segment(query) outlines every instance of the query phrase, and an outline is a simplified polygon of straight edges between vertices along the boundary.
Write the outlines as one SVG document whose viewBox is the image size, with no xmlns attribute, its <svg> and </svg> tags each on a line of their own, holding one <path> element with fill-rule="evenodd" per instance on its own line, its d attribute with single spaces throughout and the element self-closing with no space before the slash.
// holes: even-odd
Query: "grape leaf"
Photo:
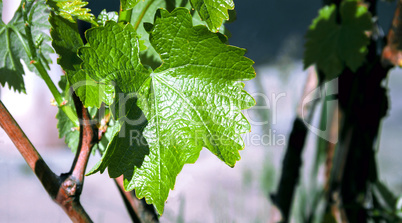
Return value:
<svg viewBox="0 0 402 223">
<path fill-rule="evenodd" d="M 229 20 L 229 15 L 228 10 L 233 10 L 234 8 L 234 4 L 233 0 L 191 0 L 191 2 L 192 6 L 196 9 L 202 20 L 203 19 L 208 25 L 209 29 L 213 32 L 217 32 L 222 25 L 224 20 Z"/>
<path fill-rule="evenodd" d="M 66 73 L 69 81 L 76 93 L 86 107 L 100 107 L 103 100 L 107 104 L 111 104 L 113 100 L 114 88 L 106 85 L 99 85 L 91 78 L 83 72 L 80 72 L 80 66 L 82 61 L 77 54 L 79 48 L 84 46 L 78 31 L 77 23 L 74 23 L 60 16 L 59 16 L 52 13 L 49 20 L 53 29 L 51 29 L 52 43 L 53 47 L 60 56 L 58 59 L 58 64 L 62 66 L 63 69 Z"/>
<path fill-rule="evenodd" d="M 319 15 L 313 22 L 306 34 L 306 40 L 304 58 L 304 67 L 306 68 L 312 64 L 316 64 L 318 68 L 324 72 L 327 79 L 332 79 L 338 76 L 343 70 L 345 66 L 355 72 L 365 61 L 365 56 L 368 50 L 369 39 L 365 32 L 372 29 L 372 23 L 371 16 L 365 7 L 360 5 L 355 1 L 343 1 L 340 6 L 340 24 L 337 23 L 336 5 L 326 6 L 319 11 Z"/>
<path fill-rule="evenodd" d="M 250 131 L 250 125 L 240 111 L 255 105 L 254 99 L 243 90 L 244 84 L 238 81 L 251 79 L 256 75 L 252 66 L 253 62 L 244 56 L 245 50 L 224 44 L 226 39 L 223 35 L 211 33 L 205 26 L 192 26 L 192 17 L 188 9 L 178 8 L 171 13 L 162 9 L 157 11 L 154 24 L 150 31 L 150 40 L 152 45 L 161 56 L 163 65 L 150 74 L 146 74 L 142 65 L 138 63 L 139 52 L 136 33 L 129 25 L 123 26 L 109 21 L 104 28 L 99 27 L 89 30 L 86 34 L 90 48 L 82 48 L 83 69 L 98 82 L 108 84 L 112 80 L 116 82 L 116 86 L 126 93 L 131 92 L 138 93 L 138 104 L 149 123 L 142 132 L 143 125 L 131 126 L 137 132 L 135 139 L 141 138 L 143 133 L 149 146 L 149 155 L 144 142 L 132 149 L 126 147 L 132 143 L 132 135 L 122 143 L 108 147 L 102 159 L 89 174 L 99 171 L 103 172 L 108 165 L 109 175 L 115 177 L 124 175 L 126 191 L 135 189 L 138 197 L 145 197 L 148 203 L 153 203 L 160 214 L 163 212 L 164 203 L 170 190 L 174 187 L 176 177 L 186 163 L 195 163 L 203 146 L 231 167 L 241 158 L 238 151 L 245 147 L 240 134 Z M 135 148 L 141 156 L 146 154 L 143 162 L 139 159 L 127 160 L 127 154 L 134 154 Z M 108 62 L 113 58 L 119 58 L 119 67 Z M 124 117 L 128 120 L 134 120 L 130 112 Z M 128 103 L 124 107 L 134 107 Z M 112 139 L 120 142 L 124 139 Z"/>
<path fill-rule="evenodd" d="M 24 18 L 23 17 L 22 6 L 21 4 L 8 24 L 6 24 L 0 19 L 0 42 L 5 44 L 0 49 L 1 60 L 0 61 L 0 82 L 3 87 L 7 82 L 9 87 L 9 88 L 19 92 L 25 93 L 25 89 L 23 77 L 24 73 L 23 67 L 20 61 L 21 58 L 30 70 L 34 72 L 34 65 L 30 63 L 30 59 L 27 53 L 28 47 L 28 43 L 26 39 Z M 48 17 L 47 8 L 43 1 L 38 1 L 36 4 L 28 3 L 25 7 L 28 13 L 28 18 L 30 18 L 31 30 L 35 43 L 37 54 L 44 65 L 48 68 L 48 65 L 51 61 L 49 54 L 53 52 L 52 48 L 46 43 L 51 39 L 42 31 L 50 28 L 47 19 Z M 0 18 L 2 15 L 2 1 L 0 1 Z"/>
<path fill-rule="evenodd" d="M 47 0 L 47 4 L 53 9 L 55 13 L 70 21 L 71 22 L 75 22 L 74 18 L 72 17 L 75 17 L 81 20 L 97 25 L 94 15 L 90 13 L 90 9 L 86 8 L 84 8 L 88 3 L 88 2 L 80 0 Z"/>
<path fill-rule="evenodd" d="M 253 106 L 255 102 L 252 97 L 243 90 L 244 84 L 236 81 L 251 79 L 256 75 L 252 66 L 253 62 L 244 56 L 245 50 L 223 44 L 221 34 L 212 34 L 205 26 L 197 26 L 193 27 L 191 15 L 187 9 L 179 8 L 170 13 L 165 10 L 158 10 L 154 25 L 150 34 L 150 41 L 163 60 L 162 66 L 156 69 L 140 91 L 140 107 L 143 111 L 149 123 L 144 132 L 150 147 L 150 154 L 146 157 L 142 166 L 135 171 L 133 179 L 125 185 L 127 189 L 136 189 L 137 196 L 146 198 L 149 203 L 153 203 L 159 212 L 163 212 L 164 202 L 167 198 L 170 189 L 174 188 L 176 177 L 185 163 L 194 163 L 198 157 L 202 147 L 206 147 L 228 165 L 233 167 L 236 161 L 240 159 L 239 151 L 245 146 L 239 134 L 250 132 L 250 125 L 240 111 Z"/>
<path fill-rule="evenodd" d="M 120 0 L 121 4 L 122 10 L 126 10 L 131 9 L 139 2 L 141 1 L 139 0 Z"/>
</svg>

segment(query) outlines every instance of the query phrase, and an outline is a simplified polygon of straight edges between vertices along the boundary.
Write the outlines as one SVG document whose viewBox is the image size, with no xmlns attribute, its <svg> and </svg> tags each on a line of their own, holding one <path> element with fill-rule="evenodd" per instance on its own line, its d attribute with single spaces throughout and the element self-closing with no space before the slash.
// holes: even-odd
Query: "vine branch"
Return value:
<svg viewBox="0 0 402 223">
<path fill-rule="evenodd" d="M 92 222 L 90 218 L 82 206 L 79 201 L 79 195 L 81 191 L 75 187 L 75 181 L 71 179 L 71 174 L 62 174 L 61 176 L 57 176 L 49 167 L 29 140 L 18 124 L 0 100 L 0 125 L 11 139 L 29 166 L 38 178 L 47 192 L 54 201 L 61 206 L 73 222 Z"/>
<path fill-rule="evenodd" d="M 74 92 L 73 96 L 74 102 L 76 109 L 80 122 L 80 140 L 77 152 L 72 166 L 70 171 L 71 175 L 79 184 L 83 184 L 83 180 L 84 178 L 85 172 L 89 158 L 94 142 L 97 138 L 97 128 L 93 128 L 91 124 L 91 120 L 87 109 L 83 105 L 79 98 L 78 98 Z"/>
<path fill-rule="evenodd" d="M 114 179 L 114 181 L 118 189 L 123 200 L 130 217 L 134 223 L 141 223 L 141 221 L 137 213 L 139 213 L 138 206 L 139 200 L 132 196 L 131 193 L 124 190 L 123 177 L 124 176 L 120 176 L 120 177 Z"/>
<path fill-rule="evenodd" d="M 32 170 L 38 178 L 46 190 L 52 198 L 55 198 L 57 193 L 57 189 L 59 182 L 59 178 L 48 166 L 37 151 L 32 144 L 13 117 L 11 115 L 2 102 L 0 100 L 0 125 L 12 141 L 25 160 L 28 165 Z"/>
</svg>

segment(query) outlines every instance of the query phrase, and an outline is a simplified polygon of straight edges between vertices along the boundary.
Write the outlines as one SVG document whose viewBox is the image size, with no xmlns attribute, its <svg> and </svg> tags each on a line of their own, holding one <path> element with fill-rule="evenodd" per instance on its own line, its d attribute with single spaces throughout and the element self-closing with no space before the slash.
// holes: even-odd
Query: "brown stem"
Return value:
<svg viewBox="0 0 402 223">
<path fill-rule="evenodd" d="M 120 176 L 120 177 L 113 179 L 115 183 L 123 200 L 125 206 L 130 216 L 131 220 L 135 223 L 141 223 L 141 221 L 139 217 L 139 212 L 138 208 L 139 204 L 139 200 L 134 196 L 131 195 L 131 193 L 124 190 L 123 176 Z M 98 131 L 97 140 L 99 143 L 107 130 L 107 125 L 102 131 Z M 101 150 L 98 150 L 102 156 L 103 154 Z"/>
<path fill-rule="evenodd" d="M 73 222 L 77 223 L 84 222 L 92 222 L 92 221 L 87 213 L 86 213 L 79 200 L 80 194 L 77 194 L 77 188 L 76 183 L 71 177 L 67 177 L 61 184 L 59 190 L 59 191 L 55 200 L 56 203 L 60 205 Z"/>
<path fill-rule="evenodd" d="M 0 125 L 4 130 L 13 142 L 29 166 L 38 178 L 46 190 L 53 199 L 56 197 L 58 189 L 59 183 L 59 177 L 55 174 L 52 171 L 45 162 L 29 140 L 20 127 L 5 107 L 3 103 L 0 100 Z"/>
<path fill-rule="evenodd" d="M 2 127 L 13 142 L 27 163 L 41 182 L 45 189 L 54 201 L 61 206 L 73 222 L 92 222 L 79 201 L 79 193 L 77 194 L 77 188 L 74 180 L 72 179 L 70 174 L 64 174 L 59 177 L 55 174 L 50 169 L 19 126 L 0 100 L 0 126 Z"/>
<path fill-rule="evenodd" d="M 135 191 L 128 192 L 124 190 L 123 177 L 124 176 L 120 176 L 120 177 L 114 179 L 115 183 L 117 186 L 125 204 L 127 211 L 128 211 L 133 222 L 137 222 L 158 223 L 159 221 L 158 216 L 155 211 L 153 205 L 147 204 L 144 199 L 138 199 L 135 194 Z"/>
<path fill-rule="evenodd" d="M 330 143 L 336 141 L 334 140 L 324 142 L 326 143 L 325 147 L 327 151 L 326 150 L 325 171 L 325 180 L 324 187 L 325 191 L 328 191 L 330 186 L 330 182 L 331 172 L 333 165 L 333 159 L 335 155 L 336 143 Z M 338 107 L 337 105 L 334 109 L 335 110 L 332 115 L 330 127 L 330 137 L 334 139 L 339 137 L 338 136 L 339 126 L 339 121 L 342 117 Z"/>
<path fill-rule="evenodd" d="M 95 131 L 91 124 L 90 116 L 87 110 L 83 105 L 79 98 L 73 93 L 74 102 L 77 112 L 78 117 L 80 121 L 80 140 L 79 147 L 76 153 L 76 156 L 70 171 L 71 175 L 76 181 L 82 185 L 83 183 L 85 172 L 92 148 L 94 144 L 94 140 L 96 140 L 98 136 L 94 133 Z"/>
<path fill-rule="evenodd" d="M 76 155 L 74 160 L 70 171 L 66 174 L 62 174 L 61 178 L 63 181 L 60 188 L 56 201 L 62 207 L 66 213 L 70 216 L 71 212 L 80 212 L 79 218 L 71 218 L 75 222 L 92 222 L 88 215 L 85 212 L 83 208 L 80 203 L 79 199 L 82 192 L 86 167 L 88 162 L 91 150 L 93 146 L 94 130 L 91 125 L 90 121 L 91 121 L 87 110 L 77 96 L 73 94 L 74 103 L 77 111 L 77 115 L 80 121 L 80 140 Z"/>
<path fill-rule="evenodd" d="M 124 176 L 120 176 L 120 177 L 114 179 L 114 181 L 119 190 L 120 193 L 122 197 L 127 210 L 133 222 L 138 223 L 136 222 L 140 223 L 141 221 L 139 218 L 137 213 L 139 213 L 138 209 L 139 203 L 140 202 L 137 198 L 132 196 L 131 193 L 124 190 L 123 177 Z"/>
</svg>

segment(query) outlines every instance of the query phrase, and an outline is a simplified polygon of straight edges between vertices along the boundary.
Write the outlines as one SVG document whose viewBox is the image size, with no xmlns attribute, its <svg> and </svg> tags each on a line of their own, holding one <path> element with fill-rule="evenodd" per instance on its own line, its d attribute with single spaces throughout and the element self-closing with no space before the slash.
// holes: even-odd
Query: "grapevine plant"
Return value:
<svg viewBox="0 0 402 223">
<path fill-rule="evenodd" d="M 305 86 L 305 96 L 319 88 L 321 101 L 316 100 L 309 105 L 301 103 L 298 113 L 293 124 L 283 161 L 281 177 L 275 193 L 271 194 L 271 199 L 279 210 L 282 222 L 401 222 L 401 197 L 396 196 L 380 178 L 376 154 L 380 147 L 382 122 L 389 109 L 388 83 L 389 71 L 396 66 L 402 67 L 402 0 L 397 0 L 394 17 L 389 30 L 387 37 L 383 33 L 379 21 L 384 18 L 377 14 L 377 6 L 385 2 L 374 0 L 322 0 L 323 5 L 318 14 L 306 31 L 303 62 L 305 67 L 314 66 Z M 315 157 L 309 157 L 308 161 L 313 164 L 307 179 L 301 179 L 301 186 L 297 189 L 303 158 L 303 151 L 308 133 L 303 114 L 307 114 L 307 123 L 313 119 L 315 104 L 322 103 L 320 128 Z"/>
<path fill-rule="evenodd" d="M 87 2 L 82 0 L 23 0 L 9 23 L 0 22 L 1 59 L 0 64 L 0 83 L 18 92 L 25 93 L 23 61 L 29 69 L 37 74 L 44 80 L 55 99 L 54 103 L 58 108 L 57 114 L 59 135 L 77 156 L 69 173 L 56 176 L 41 158 L 1 102 L 1 124 L 56 203 L 60 204 L 73 221 L 91 221 L 79 203 L 86 166 L 91 152 L 99 151 L 103 156 L 87 175 L 108 170 L 109 176 L 115 179 L 125 191 L 135 190 L 135 195 L 153 205 L 159 214 L 163 213 L 164 205 L 169 193 L 174 187 L 177 176 L 185 164 L 195 162 L 202 148 L 206 148 L 232 168 L 240 158 L 239 151 L 245 147 L 240 135 L 250 131 L 250 124 L 240 111 L 254 106 L 255 101 L 245 90 L 242 82 L 254 78 L 253 61 L 243 56 L 246 50 L 228 45 L 224 22 L 230 20 L 235 5 L 232 0 L 192 0 L 188 1 L 158 0 L 120 0 L 120 12 L 102 12 L 96 17 L 86 8 Z M 59 56 L 57 62 L 64 71 L 56 88 L 49 75 L 50 54 L 55 52 Z M 82 21 L 92 25 L 82 37 L 79 26 Z M 0 14 L 3 8 L 0 0 Z"/>
</svg>

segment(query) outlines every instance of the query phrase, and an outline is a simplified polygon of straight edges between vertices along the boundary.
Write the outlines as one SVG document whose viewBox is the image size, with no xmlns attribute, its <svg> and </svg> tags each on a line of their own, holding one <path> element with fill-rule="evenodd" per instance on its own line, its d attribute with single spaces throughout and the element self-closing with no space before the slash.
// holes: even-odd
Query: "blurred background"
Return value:
<svg viewBox="0 0 402 223">
<path fill-rule="evenodd" d="M 246 56 L 254 60 L 257 77 L 246 83 L 246 89 L 257 100 L 257 105 L 245 113 L 252 125 L 251 133 L 243 135 L 247 147 L 240 152 L 242 159 L 231 169 L 207 150 L 203 150 L 198 161 L 194 164 L 185 166 L 177 179 L 175 189 L 170 192 L 161 222 L 266 222 L 275 217 L 273 215 L 269 194 L 275 191 L 281 171 L 282 156 L 286 146 L 298 103 L 301 99 L 307 74 L 302 65 L 304 34 L 321 6 L 321 1 L 275 0 L 259 0 L 247 1 L 235 0 L 237 20 L 227 26 L 232 35 L 229 44 L 248 49 Z M 0 128 L 0 222 L 71 222 L 63 212 L 49 197 L 5 133 Z M 56 114 L 57 108 L 50 105 L 52 97 L 44 82 L 36 75 L 28 72 L 25 76 L 26 94 L 18 94 L 9 90 L 7 86 L 0 88 L 0 98 L 46 161 L 57 174 L 68 171 L 74 156 L 64 143 L 64 139 L 58 139 Z M 402 152 L 397 150 L 402 143 L 402 129 L 402 70 L 394 69 L 390 74 L 389 80 L 390 110 L 388 116 L 384 119 L 378 156 L 380 178 L 398 195 L 402 195 L 402 176 L 400 159 Z M 95 222 L 129 222 L 130 220 L 114 182 L 105 174 L 95 174 L 85 179 L 81 202 Z M 389 29 L 393 15 L 395 3 L 380 1 L 379 6 L 380 24 L 385 32 Z M 316 136 L 310 133 L 304 153 L 303 176 L 311 168 L 309 160 L 314 160 Z M 19 4 L 20 0 L 3 0 L 3 21 L 7 22 L 12 16 Z M 52 80 L 57 83 L 60 79 L 61 69 L 55 62 L 51 67 Z M 97 7 L 109 1 L 89 1 L 93 12 L 96 16 L 104 7 Z M 90 158 L 89 169 L 100 159 L 99 154 Z M 307 179 L 303 178 L 298 190 L 303 195 L 304 185 L 308 184 Z M 293 210 L 297 220 L 298 205 L 296 201 L 303 198 L 297 197 Z M 318 118 L 316 117 L 311 125 L 318 126 Z M 109 7 L 109 11 L 118 9 Z M 54 62 L 58 55 L 53 55 Z"/>
</svg>

